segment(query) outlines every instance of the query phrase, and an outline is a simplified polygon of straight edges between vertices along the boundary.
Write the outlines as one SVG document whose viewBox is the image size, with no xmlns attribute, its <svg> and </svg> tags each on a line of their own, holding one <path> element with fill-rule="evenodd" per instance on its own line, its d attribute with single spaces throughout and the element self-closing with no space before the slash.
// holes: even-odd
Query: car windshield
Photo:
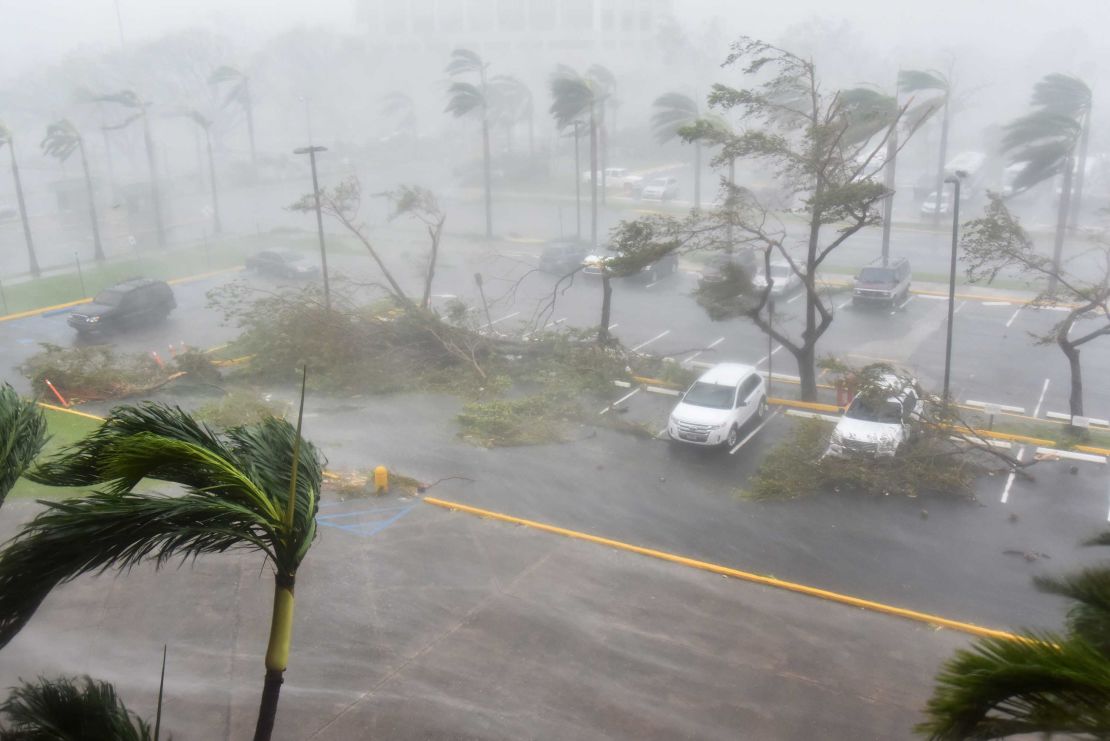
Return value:
<svg viewBox="0 0 1110 741">
<path fill-rule="evenodd" d="M 111 289 L 103 290 L 95 297 L 95 303 L 111 306 L 115 306 L 120 303 L 124 295 L 124 293 L 120 291 Z"/>
<path fill-rule="evenodd" d="M 719 409 L 726 409 L 731 408 L 733 399 L 734 387 L 708 383 L 697 381 L 688 391 L 683 398 L 683 402 L 691 405 Z"/>
<path fill-rule="evenodd" d="M 859 279 L 860 282 L 869 283 L 895 283 L 893 271 L 882 268 L 865 268 L 860 272 Z"/>
<path fill-rule="evenodd" d="M 858 396 L 852 403 L 845 414 L 846 417 L 863 421 L 885 423 L 897 423 L 901 421 L 902 408 L 900 403 L 894 400 L 888 400 L 880 402 L 863 396 Z"/>
</svg>

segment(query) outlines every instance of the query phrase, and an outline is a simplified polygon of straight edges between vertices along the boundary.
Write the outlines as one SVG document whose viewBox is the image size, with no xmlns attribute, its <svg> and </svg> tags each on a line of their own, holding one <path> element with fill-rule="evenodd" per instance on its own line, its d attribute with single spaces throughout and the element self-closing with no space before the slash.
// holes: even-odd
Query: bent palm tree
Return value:
<svg viewBox="0 0 1110 741">
<path fill-rule="evenodd" d="M 612 108 L 615 116 L 617 83 L 615 75 L 605 66 L 598 64 L 593 64 L 587 69 L 586 76 L 593 81 L 601 99 L 601 103 L 598 108 L 599 150 L 601 190 L 600 196 L 602 205 L 606 204 L 607 193 L 606 172 L 609 164 L 608 153 L 608 117 L 607 109 Z"/>
<path fill-rule="evenodd" d="M 238 548 L 259 550 L 273 563 L 275 590 L 264 687 L 255 734 L 257 740 L 270 739 L 291 642 L 296 572 L 315 537 L 323 458 L 288 421 L 270 418 L 259 424 L 229 429 L 222 438 L 178 408 L 149 403 L 139 407 L 118 407 L 93 434 L 34 469 L 28 476 L 36 482 L 57 486 L 102 487 L 86 497 L 47 503 L 45 510 L 28 523 L 0 554 L 0 647 L 5 645 L 23 628 L 52 589 L 87 573 L 109 569 L 126 570 L 150 558 L 158 567 L 177 557 L 186 558 Z M 176 483 L 186 490 L 180 497 L 134 491 L 143 479 Z"/>
<path fill-rule="evenodd" d="M 222 224 L 220 214 L 219 201 L 211 138 L 211 127 L 213 122 L 198 111 L 190 109 L 185 111 L 181 114 L 195 123 L 203 132 L 205 139 L 207 158 L 210 180 L 210 188 L 212 199 L 213 234 L 220 234 L 222 230 Z"/>
<path fill-rule="evenodd" d="M 937 70 L 900 70 L 898 77 L 898 92 L 907 94 L 928 93 L 932 94 L 927 102 L 933 106 L 932 110 L 940 109 L 942 113 L 941 134 L 939 148 L 938 166 L 935 187 L 938 206 L 933 215 L 934 224 L 939 223 L 940 215 L 939 200 L 943 191 L 950 119 L 950 105 L 952 98 L 952 85 L 949 77 Z"/>
<path fill-rule="evenodd" d="M 11 160 L 11 166 L 19 210 L 28 254 L 30 273 L 37 278 L 42 274 L 38 263 L 31 232 L 22 187 L 22 183 L 15 154 L 13 137 L 10 130 L 0 121 L 0 150 L 6 144 L 9 148 Z"/>
<path fill-rule="evenodd" d="M 1077 122 L 1082 127 L 1076 153 L 1075 176 L 1068 227 L 1072 229 L 1076 228 L 1083 195 L 1093 99 L 1092 91 L 1086 83 L 1076 77 L 1060 74 L 1050 74 L 1034 85 L 1033 104 L 1051 112 L 1066 116 Z"/>
<path fill-rule="evenodd" d="M 935 740 L 1002 737 L 1034 733 L 1063 733 L 1106 738 L 1110 730 L 1110 575 L 1110 569 L 1102 565 L 1062 579 L 1040 578 L 1034 581 L 1039 589 L 1076 600 L 1068 615 L 1067 636 L 1027 632 L 1016 639 L 982 638 L 969 650 L 960 650 L 943 666 L 926 709 L 928 720 L 918 726 L 918 731 Z M 1110 545 L 1110 533 L 1104 533 L 1086 545 Z"/>
<path fill-rule="evenodd" d="M 697 102 L 689 96 L 675 92 L 669 92 L 658 97 L 653 104 L 656 110 L 652 117 L 652 127 L 658 142 L 664 144 L 680 136 L 681 129 L 695 125 L 700 117 Z M 701 144 L 703 137 L 690 138 L 694 145 L 694 207 L 699 210 L 701 206 Z"/>
<path fill-rule="evenodd" d="M 211 72 L 208 81 L 210 85 L 217 86 L 224 83 L 231 83 L 223 103 L 224 108 L 234 103 L 242 107 L 245 114 L 251 157 L 252 166 L 256 165 L 256 152 L 253 116 L 253 104 L 250 89 L 250 78 L 243 72 L 233 67 L 224 65 Z"/>
<path fill-rule="evenodd" d="M 567 66 L 559 65 L 551 77 L 549 83 L 553 101 L 549 109 L 560 130 L 572 125 L 584 116 L 588 118 L 590 139 L 591 227 L 591 245 L 597 247 L 598 217 L 598 106 L 605 101 L 597 82 L 588 77 L 583 77 Z"/>
<path fill-rule="evenodd" d="M 100 237 L 94 192 L 83 139 L 76 127 L 67 119 L 63 119 L 49 125 L 41 146 L 44 154 L 54 157 L 64 163 L 75 151 L 79 151 L 86 187 L 90 220 L 94 241 L 94 254 L 96 260 L 103 261 L 105 257 Z"/>
<path fill-rule="evenodd" d="M 0 387 L 0 505 L 2 505 L 7 495 L 14 487 L 18 479 L 27 469 L 41 450 L 46 438 L 46 423 L 42 412 L 33 401 L 23 400 L 11 386 L 5 383 Z"/>
<path fill-rule="evenodd" d="M 480 116 L 482 130 L 486 224 L 486 237 L 492 239 L 491 171 L 489 127 L 490 123 L 489 102 L 486 74 L 488 66 L 476 53 L 466 49 L 457 49 L 452 52 L 452 59 L 446 68 L 446 72 L 453 77 L 465 74 L 478 74 L 478 85 L 459 81 L 452 83 L 448 90 L 448 104 L 445 110 L 458 118 L 469 115 L 476 115 Z"/>
<path fill-rule="evenodd" d="M 83 739 L 111 739 L 115 741 L 157 741 L 157 732 L 152 732 L 150 724 L 127 709 L 111 684 L 84 677 L 82 681 L 63 678 L 48 680 L 41 678 L 35 683 L 23 682 L 12 690 L 11 695 L 0 707 L 0 713 L 8 718 L 5 728 L 0 728 L 0 738 L 15 741 L 79 741 Z"/>
</svg>

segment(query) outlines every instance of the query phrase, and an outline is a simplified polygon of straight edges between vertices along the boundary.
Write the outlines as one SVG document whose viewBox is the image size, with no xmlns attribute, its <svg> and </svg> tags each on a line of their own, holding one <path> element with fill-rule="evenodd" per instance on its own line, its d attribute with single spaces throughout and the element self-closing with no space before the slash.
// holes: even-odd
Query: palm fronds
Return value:
<svg viewBox="0 0 1110 741">
<path fill-rule="evenodd" d="M 549 109 L 559 128 L 565 128 L 589 111 L 598 102 L 594 83 L 565 65 L 559 65 L 548 81 L 553 101 Z"/>
<path fill-rule="evenodd" d="M 451 76 L 475 72 L 481 74 L 484 70 L 486 65 L 478 54 L 470 50 L 460 48 L 453 51 L 451 55 L 451 59 L 445 70 Z"/>
<path fill-rule="evenodd" d="M 151 741 L 157 737 L 152 734 L 149 724 L 127 709 L 111 684 L 84 677 L 81 681 L 65 678 L 50 680 L 41 678 L 35 683 L 24 682 L 12 689 L 11 695 L 0 707 L 0 713 L 8 717 L 7 729 L 0 730 L 0 739 L 15 741 L 53 741 L 87 739 L 110 739 L 114 741 Z"/>
<path fill-rule="evenodd" d="M 652 116 L 651 123 L 653 131 L 658 142 L 662 144 L 679 136 L 679 131 L 684 127 L 693 124 L 699 116 L 699 110 L 696 101 L 689 96 L 675 92 L 669 92 L 657 97 L 653 104 L 656 110 Z"/>
<path fill-rule="evenodd" d="M 448 89 L 448 104 L 444 110 L 457 117 L 461 117 L 483 111 L 486 105 L 485 97 L 479 87 L 470 83 L 460 82 L 453 82 Z"/>
<path fill-rule="evenodd" d="M 947 95 L 949 91 L 949 82 L 944 74 L 936 70 L 900 70 L 898 77 L 898 91 L 905 93 L 911 93 L 925 91 L 937 91 Z"/>
<path fill-rule="evenodd" d="M 1068 598 L 1076 602 L 1068 611 L 1068 625 L 1069 631 L 1097 647 L 1110 659 L 1110 569 L 1095 567 L 1082 570 L 1078 573 L 1061 577 L 1040 576 L 1033 580 L 1039 590 Z"/>
<path fill-rule="evenodd" d="M 33 402 L 23 400 L 10 385 L 5 383 L 0 388 L 0 506 L 18 479 L 41 451 L 46 439 L 46 422 L 42 412 Z"/>
<path fill-rule="evenodd" d="M 1012 184 L 1016 190 L 1023 190 L 1063 172 L 1066 168 L 1081 135 L 1081 127 L 1077 121 L 1067 115 L 1044 109 L 1020 117 L 1006 126 L 1002 144 L 1003 151 L 1009 152 L 1011 162 L 1025 165 Z"/>
<path fill-rule="evenodd" d="M 74 125 L 67 119 L 63 119 L 48 125 L 46 134 L 40 145 L 45 155 L 54 157 L 64 162 L 78 147 L 81 141 L 80 134 Z"/>
<path fill-rule="evenodd" d="M 1091 108 L 1093 98 L 1091 89 L 1085 82 L 1073 76 L 1056 73 L 1047 75 L 1035 84 L 1032 100 L 1033 105 L 1078 120 Z"/>
<path fill-rule="evenodd" d="M 213 71 L 208 78 L 208 84 L 215 86 L 229 82 L 234 83 L 228 87 L 228 91 L 223 101 L 223 106 L 226 107 L 234 102 L 246 107 L 248 103 L 248 95 L 249 78 L 241 71 L 233 67 L 225 65 Z"/>
</svg>

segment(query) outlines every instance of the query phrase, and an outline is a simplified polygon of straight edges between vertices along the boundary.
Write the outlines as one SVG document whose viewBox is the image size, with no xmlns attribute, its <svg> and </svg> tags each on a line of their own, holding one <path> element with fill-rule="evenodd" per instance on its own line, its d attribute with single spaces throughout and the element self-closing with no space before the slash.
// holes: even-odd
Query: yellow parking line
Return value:
<svg viewBox="0 0 1110 741">
<path fill-rule="evenodd" d="M 1020 636 L 1004 631 L 984 627 L 935 615 L 897 607 L 771 577 L 738 570 L 723 566 L 563 528 L 453 502 L 427 497 L 424 502 L 446 509 L 463 512 L 481 517 L 524 526 L 550 533 L 585 541 L 743 580 L 868 610 L 928 624 L 948 628 L 981 637 L 989 637 L 1013 640 L 1024 640 Z"/>
<path fill-rule="evenodd" d="M 43 402 L 37 402 L 38 406 L 50 410 L 74 415 L 98 421 L 105 421 L 104 417 L 99 416 L 84 412 Z"/>
<path fill-rule="evenodd" d="M 229 267 L 190 276 L 172 279 L 165 281 L 171 285 L 177 285 L 202 280 L 231 272 L 235 272 L 245 270 L 243 265 Z"/>
<path fill-rule="evenodd" d="M 0 316 L 0 322 L 4 322 L 29 317 L 34 316 L 54 310 L 68 308 L 92 301 L 91 297 L 53 305 Z"/>
</svg>

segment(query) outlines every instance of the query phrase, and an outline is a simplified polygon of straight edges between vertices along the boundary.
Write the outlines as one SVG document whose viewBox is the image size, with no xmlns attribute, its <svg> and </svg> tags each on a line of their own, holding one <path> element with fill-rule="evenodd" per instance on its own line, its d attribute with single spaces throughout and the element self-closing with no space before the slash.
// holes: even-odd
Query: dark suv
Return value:
<svg viewBox="0 0 1110 741">
<path fill-rule="evenodd" d="M 853 305 L 866 304 L 884 304 L 892 307 L 908 298 L 912 274 L 909 261 L 903 257 L 889 262 L 887 266 L 867 266 L 855 277 L 852 300 Z"/>
<path fill-rule="evenodd" d="M 539 258 L 539 269 L 544 272 L 562 275 L 568 274 L 578 268 L 589 254 L 590 250 L 586 243 L 571 239 L 552 240 L 545 244 Z"/>
<path fill-rule="evenodd" d="M 117 284 L 100 292 L 91 303 L 84 305 L 69 315 L 68 324 L 82 334 L 120 329 L 137 324 L 164 320 L 176 306 L 172 288 L 163 281 L 141 278 L 134 278 Z"/>
</svg>

